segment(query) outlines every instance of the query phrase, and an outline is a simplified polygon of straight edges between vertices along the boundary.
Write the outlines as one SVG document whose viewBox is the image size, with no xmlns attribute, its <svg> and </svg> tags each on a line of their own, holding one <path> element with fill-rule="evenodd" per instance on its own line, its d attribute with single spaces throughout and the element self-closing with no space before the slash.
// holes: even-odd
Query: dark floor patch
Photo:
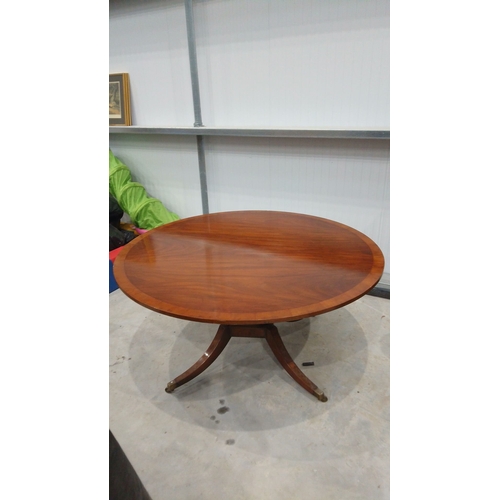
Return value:
<svg viewBox="0 0 500 500">
<path fill-rule="evenodd" d="M 210 418 L 211 420 L 215 420 L 216 418 L 216 416 L 211 416 Z"/>
<path fill-rule="evenodd" d="M 380 287 L 376 287 L 372 289 L 366 294 L 369 295 L 391 300 L 390 299 L 390 290 L 384 287 L 385 288 Z"/>
<path fill-rule="evenodd" d="M 224 414 L 228 412 L 229 410 L 230 409 L 226 406 L 224 406 L 220 408 L 217 411 L 217 413 L 222 414 Z"/>
<path fill-rule="evenodd" d="M 226 441 L 226 445 L 231 445 L 235 444 L 235 440 L 233 439 L 229 439 L 227 440 Z"/>
<path fill-rule="evenodd" d="M 224 405 L 225 401 L 224 399 L 220 399 L 219 401 L 221 405 Z"/>
<path fill-rule="evenodd" d="M 218 424 L 221 422 L 219 420 L 215 420 L 215 423 Z"/>
</svg>

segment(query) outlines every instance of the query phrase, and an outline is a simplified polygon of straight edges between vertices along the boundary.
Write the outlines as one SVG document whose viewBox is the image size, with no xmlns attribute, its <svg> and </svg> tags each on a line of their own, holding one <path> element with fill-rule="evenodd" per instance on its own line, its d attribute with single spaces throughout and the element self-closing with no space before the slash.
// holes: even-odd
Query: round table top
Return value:
<svg viewBox="0 0 500 500">
<path fill-rule="evenodd" d="M 179 220 L 151 230 L 128 243 L 118 255 L 114 264 L 114 274 L 119 287 L 129 298 L 150 309 L 171 316 L 194 321 L 224 324 L 260 324 L 294 320 L 317 315 L 343 306 L 358 299 L 377 284 L 383 274 L 384 258 L 380 249 L 371 239 L 351 227 L 323 218 L 286 212 L 262 211 L 234 211 L 208 214 Z"/>
</svg>

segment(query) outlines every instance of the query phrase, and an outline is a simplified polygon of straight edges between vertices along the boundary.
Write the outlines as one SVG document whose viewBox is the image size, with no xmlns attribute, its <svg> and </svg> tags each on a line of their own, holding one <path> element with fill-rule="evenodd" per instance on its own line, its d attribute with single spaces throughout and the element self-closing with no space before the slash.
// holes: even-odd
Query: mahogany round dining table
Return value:
<svg viewBox="0 0 500 500">
<path fill-rule="evenodd" d="M 288 352 L 274 323 L 293 321 L 318 315 L 344 306 L 360 298 L 377 284 L 383 274 L 384 258 L 379 247 L 364 234 L 346 225 L 320 217 L 288 212 L 264 211 L 232 211 L 207 214 L 183 219 L 160 226 L 137 237 L 126 245 L 114 261 L 115 281 L 126 296 L 145 307 L 162 314 L 196 322 L 216 323 L 220 325 L 212 343 L 196 363 L 169 383 L 165 390 L 169 393 L 199 375 L 218 357 L 232 337 L 247 337 L 264 338 L 282 366 L 298 384 L 321 401 L 327 401 L 327 397 L 297 366 Z"/>
</svg>

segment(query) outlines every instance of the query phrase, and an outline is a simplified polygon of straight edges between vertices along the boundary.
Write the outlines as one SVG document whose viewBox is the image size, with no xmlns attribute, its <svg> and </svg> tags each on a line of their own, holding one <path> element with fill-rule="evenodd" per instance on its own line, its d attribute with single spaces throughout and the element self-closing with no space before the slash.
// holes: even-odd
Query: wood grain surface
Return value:
<svg viewBox="0 0 500 500">
<path fill-rule="evenodd" d="M 115 260 L 114 273 L 119 287 L 131 299 L 152 310 L 175 317 L 202 322 L 238 325 L 262 324 L 293 320 L 316 315 L 341 307 L 359 298 L 376 285 L 383 273 L 384 257 L 378 246 L 364 234 L 343 224 L 317 217 L 286 212 L 260 211 L 241 211 L 208 214 L 179 220 L 149 231 L 126 245 Z"/>
</svg>

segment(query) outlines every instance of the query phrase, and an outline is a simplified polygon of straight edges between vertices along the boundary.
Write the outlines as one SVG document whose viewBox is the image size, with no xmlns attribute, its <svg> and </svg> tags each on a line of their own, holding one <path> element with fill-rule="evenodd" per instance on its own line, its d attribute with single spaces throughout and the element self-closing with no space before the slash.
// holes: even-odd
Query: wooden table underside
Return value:
<svg viewBox="0 0 500 500">
<path fill-rule="evenodd" d="M 168 384 L 166 391 L 171 392 L 200 374 L 221 354 L 231 337 L 253 337 L 266 339 L 276 358 L 295 381 L 321 401 L 327 401 L 325 394 L 302 373 L 289 354 L 274 323 L 311 317 L 343 306 L 358 299 L 376 285 L 383 273 L 384 259 L 379 247 L 366 236 L 350 227 L 326 219 L 287 212 L 246 211 L 217 213 L 184 219 L 156 228 L 130 242 L 118 255 L 114 267 L 116 281 L 124 293 L 139 304 L 163 314 L 187 320 L 220 324 L 217 333 L 207 350 L 195 364 Z"/>
</svg>

